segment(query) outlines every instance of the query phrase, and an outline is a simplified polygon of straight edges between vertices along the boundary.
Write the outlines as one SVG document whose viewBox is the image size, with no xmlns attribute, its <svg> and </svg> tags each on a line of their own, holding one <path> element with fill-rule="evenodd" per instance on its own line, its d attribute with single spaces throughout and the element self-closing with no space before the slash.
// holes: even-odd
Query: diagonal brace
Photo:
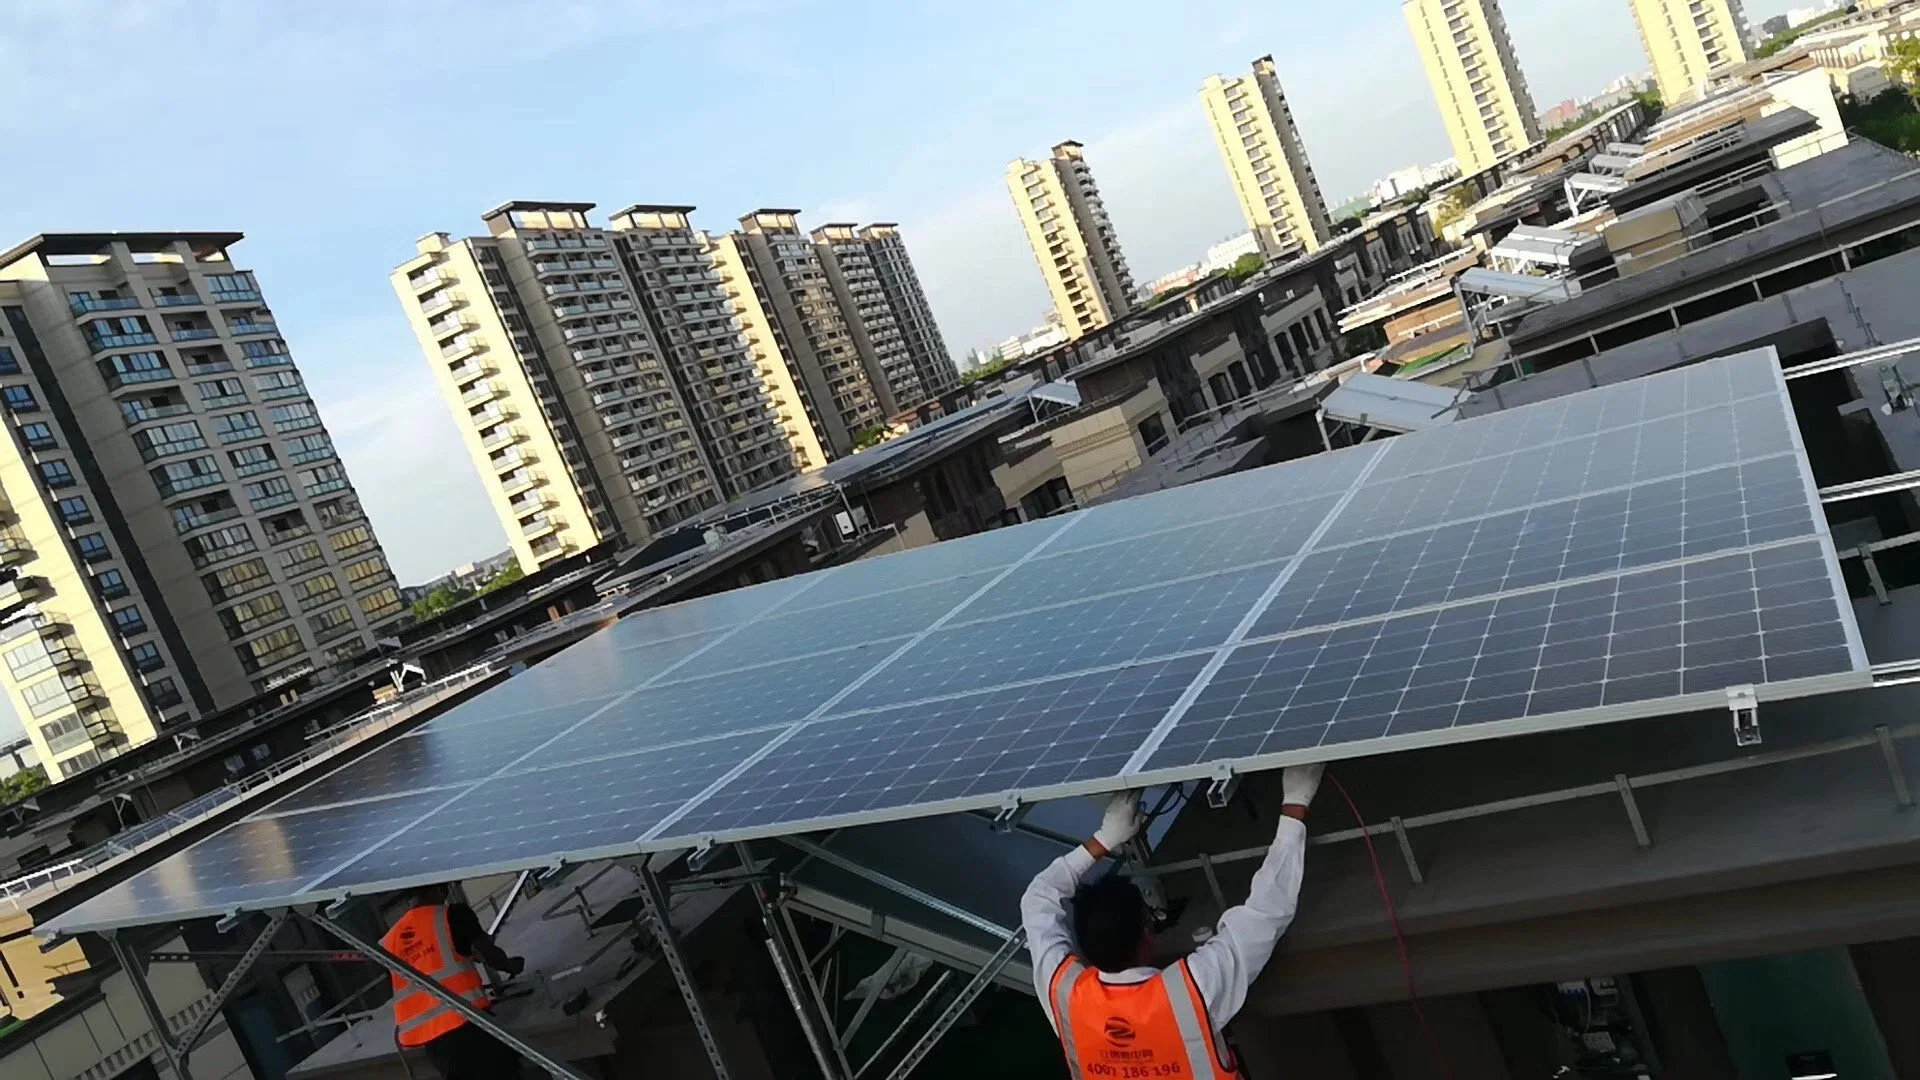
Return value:
<svg viewBox="0 0 1920 1080">
<path fill-rule="evenodd" d="M 212 1004 L 179 1039 L 181 1058 L 186 1057 L 203 1037 L 206 1031 L 225 1004 L 270 945 L 289 916 L 289 912 L 283 909 L 274 913 L 266 926 L 246 950 L 216 992 Z"/>
<path fill-rule="evenodd" d="M 118 931 L 108 931 L 103 934 L 121 967 L 126 973 L 141 1007 L 153 1029 L 156 1038 L 179 1080 L 191 1080 L 186 1059 L 154 997 L 145 975 L 145 970 L 134 951 Z"/>
</svg>

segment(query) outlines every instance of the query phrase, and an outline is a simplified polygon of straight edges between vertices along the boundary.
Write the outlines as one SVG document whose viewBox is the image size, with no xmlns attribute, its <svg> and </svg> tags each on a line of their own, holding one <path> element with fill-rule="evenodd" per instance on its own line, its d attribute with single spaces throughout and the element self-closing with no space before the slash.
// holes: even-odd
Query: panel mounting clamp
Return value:
<svg viewBox="0 0 1920 1080">
<path fill-rule="evenodd" d="M 1011 833 L 1027 815 L 1033 804 L 1020 802 L 1017 793 L 1010 792 L 1005 795 L 995 812 L 990 826 L 994 832 L 1004 834 Z"/>
<path fill-rule="evenodd" d="M 1223 809 L 1227 807 L 1237 791 L 1241 778 L 1239 774 L 1235 772 L 1231 763 L 1222 762 L 1215 765 L 1209 778 L 1206 796 L 1208 805 L 1214 809 Z"/>
<path fill-rule="evenodd" d="M 1730 687 L 1726 690 L 1728 706 L 1732 715 L 1732 721 L 1736 745 L 1743 747 L 1761 745 L 1762 739 L 1758 719 L 1758 702 L 1754 686 L 1749 684 Z"/>
<path fill-rule="evenodd" d="M 693 848 L 687 857 L 687 866 L 689 871 L 696 873 L 703 871 L 720 852 L 720 848 L 710 837 L 701 839 L 697 846 Z"/>
</svg>

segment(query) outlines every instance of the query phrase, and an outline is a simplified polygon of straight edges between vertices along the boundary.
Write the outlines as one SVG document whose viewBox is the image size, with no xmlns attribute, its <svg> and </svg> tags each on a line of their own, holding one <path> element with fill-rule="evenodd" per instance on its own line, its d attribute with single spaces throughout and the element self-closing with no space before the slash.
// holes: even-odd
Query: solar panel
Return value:
<svg viewBox="0 0 1920 1080">
<path fill-rule="evenodd" d="M 1241 770 L 1723 705 L 1730 686 L 1779 697 L 1866 686 L 1870 678 L 1776 362 L 1771 349 L 1417 433 L 632 616 L 69 913 L 62 929 L 150 922 L 497 871 L 1204 777 L 1222 766 Z"/>
</svg>

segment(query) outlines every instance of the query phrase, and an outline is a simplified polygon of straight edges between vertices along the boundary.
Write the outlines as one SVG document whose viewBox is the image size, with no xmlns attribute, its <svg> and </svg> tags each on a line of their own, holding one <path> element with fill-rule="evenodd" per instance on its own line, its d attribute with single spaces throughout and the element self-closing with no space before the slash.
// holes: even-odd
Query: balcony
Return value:
<svg viewBox="0 0 1920 1080">
<path fill-rule="evenodd" d="M 194 294 L 155 294 L 152 299 L 155 306 L 160 307 L 171 307 L 200 306 L 203 302 L 199 296 Z"/>
<path fill-rule="evenodd" d="M 227 373 L 232 372 L 236 369 L 230 360 L 224 358 L 200 363 L 189 362 L 185 365 L 187 373 L 194 376 Z"/>
<path fill-rule="evenodd" d="M 26 604 L 46 599 L 51 594 L 45 582 L 38 577 L 16 577 L 0 583 L 0 610 L 10 610 Z"/>
<path fill-rule="evenodd" d="M 490 465 L 496 474 L 502 474 L 509 473 L 530 462 L 533 456 L 516 451 L 510 451 L 507 453 L 490 459 Z"/>
<path fill-rule="evenodd" d="M 246 366 L 250 369 L 258 369 L 291 366 L 293 362 L 290 354 L 283 352 L 271 352 L 251 355 L 246 356 Z"/>
<path fill-rule="evenodd" d="M 308 392 L 303 383 L 296 383 L 291 385 L 273 387 L 259 390 L 259 395 L 262 400 L 272 400 L 306 396 Z"/>
<path fill-rule="evenodd" d="M 421 304 L 421 312 L 429 318 L 464 304 L 464 299 L 460 294 L 451 290 L 436 293 Z"/>
<path fill-rule="evenodd" d="M 509 505 L 510 510 L 518 517 L 537 512 L 557 506 L 557 499 L 551 495 L 541 494 L 535 494 L 529 497 L 512 500 Z"/>
<path fill-rule="evenodd" d="M 542 483 L 542 478 L 537 471 L 522 469 L 502 477 L 502 489 L 509 496 L 532 489 Z M 0 548 L 0 555 L 4 555 L 4 548 Z"/>
<path fill-rule="evenodd" d="M 529 521 L 522 523 L 522 534 L 524 538 L 533 539 L 553 532 L 557 527 L 558 522 L 548 515 L 542 514 Z"/>
<path fill-rule="evenodd" d="M 37 695 L 38 701 L 36 708 L 45 709 L 35 718 L 41 718 L 71 709 L 79 709 L 97 702 L 104 703 L 105 697 L 99 686 L 91 680 L 79 675 L 61 674 L 54 679 L 34 686 L 35 691 L 56 684 L 58 688 L 51 693 Z"/>
<path fill-rule="evenodd" d="M 253 498 L 249 501 L 252 509 L 257 512 L 262 512 L 282 506 L 289 505 L 297 501 L 297 496 L 292 490 L 269 494 Z"/>
<path fill-rule="evenodd" d="M 457 339 L 441 349 L 441 354 L 444 360 L 451 362 L 458 361 L 474 354 L 482 348 L 482 343 L 477 339 L 470 337 L 465 337 Z"/>
<path fill-rule="evenodd" d="M 217 471 L 212 473 L 200 474 L 169 481 L 158 485 L 162 499 L 172 499 L 193 492 L 225 483 L 224 477 Z"/>
<path fill-rule="evenodd" d="M 158 344 L 157 336 L 150 332 L 137 332 L 126 334 L 88 334 L 87 339 L 91 351 L 97 353 L 119 349 Z"/>
<path fill-rule="evenodd" d="M 181 534 L 185 534 L 233 520 L 242 516 L 243 512 L 237 505 L 221 509 L 182 517 L 176 514 L 176 531 Z"/>
<path fill-rule="evenodd" d="M 81 316 L 92 313 L 121 310 L 136 309 L 141 306 L 140 301 L 132 297 L 106 297 L 74 296 L 69 299 L 70 309 L 74 315 Z"/>
<path fill-rule="evenodd" d="M 309 497 L 318 497 L 338 491 L 346 490 L 350 482 L 344 477 L 340 478 L 326 481 L 307 486 L 306 491 Z"/>
<path fill-rule="evenodd" d="M 463 392 L 461 398 L 462 403 L 469 406 L 479 405 L 495 399 L 505 395 L 505 390 L 491 383 L 483 382 L 477 384 Z"/>
<path fill-rule="evenodd" d="M 243 290 L 215 291 L 210 293 L 210 298 L 214 303 L 222 305 L 236 303 L 258 303 L 262 302 L 262 296 L 257 289 L 241 289 Z"/>
<path fill-rule="evenodd" d="M 184 342 L 213 339 L 218 337 L 218 331 L 211 327 L 190 327 L 171 330 L 170 339 L 175 342 Z"/>
<path fill-rule="evenodd" d="M 159 368 L 118 371 L 106 377 L 105 381 L 110 390 L 118 390 L 130 387 L 161 382 L 177 381 L 177 377 L 168 366 Z"/>
<path fill-rule="evenodd" d="M 234 321 L 229 324 L 230 332 L 235 336 L 266 334 L 279 334 L 278 328 L 275 322 Z"/>
<path fill-rule="evenodd" d="M 144 424 L 192 414 L 191 406 L 182 403 L 163 405 L 123 406 L 122 410 L 123 418 L 129 428 Z"/>
<path fill-rule="evenodd" d="M 457 384 L 465 384 L 483 376 L 496 373 L 497 369 L 493 365 L 476 362 L 464 362 L 450 366 L 449 374 Z"/>
<path fill-rule="evenodd" d="M 16 529 L 0 529 L 0 566 L 15 566 L 30 560 L 34 557 L 34 552 L 21 532 Z"/>
<path fill-rule="evenodd" d="M 335 500 L 331 503 L 315 508 L 322 528 L 330 528 L 341 522 L 365 517 L 358 499 L 347 497 Z"/>
<path fill-rule="evenodd" d="M 496 428 L 493 432 L 482 439 L 483 448 L 490 451 L 508 446 L 526 439 L 528 434 L 523 429 L 516 426 Z"/>
</svg>

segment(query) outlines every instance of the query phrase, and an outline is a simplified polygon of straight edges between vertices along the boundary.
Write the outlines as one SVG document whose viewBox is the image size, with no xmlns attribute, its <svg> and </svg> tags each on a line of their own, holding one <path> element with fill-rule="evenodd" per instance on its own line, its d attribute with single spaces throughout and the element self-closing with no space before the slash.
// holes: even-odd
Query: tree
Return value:
<svg viewBox="0 0 1920 1080">
<path fill-rule="evenodd" d="M 1228 276 L 1236 282 L 1244 281 L 1258 272 L 1264 264 L 1263 257 L 1256 253 L 1249 252 L 1238 257 L 1227 271 Z"/>
<path fill-rule="evenodd" d="M 875 446 L 886 440 L 887 427 L 875 424 L 859 431 L 854 435 L 853 450 L 858 451 Z"/>
<path fill-rule="evenodd" d="M 1890 43 L 1886 48 L 1883 63 L 1883 70 L 1889 78 L 1901 83 L 1908 98 L 1916 107 L 1920 107 L 1920 89 L 1915 86 L 1920 80 L 1920 38 L 1907 37 Z"/>
<path fill-rule="evenodd" d="M 1436 228 L 1443 230 L 1461 219 L 1474 202 L 1473 195 L 1470 189 L 1460 185 L 1443 198 L 1432 212 L 1432 221 Z"/>
<path fill-rule="evenodd" d="M 1645 121 L 1649 125 L 1660 117 L 1665 109 L 1664 101 L 1656 90 L 1646 90 L 1635 92 L 1634 97 L 1641 105 L 1646 114 Z"/>
<path fill-rule="evenodd" d="M 43 767 L 36 765 L 17 772 L 4 779 L 0 779 L 0 805 L 5 805 L 27 797 L 48 786 L 47 777 Z"/>
</svg>

